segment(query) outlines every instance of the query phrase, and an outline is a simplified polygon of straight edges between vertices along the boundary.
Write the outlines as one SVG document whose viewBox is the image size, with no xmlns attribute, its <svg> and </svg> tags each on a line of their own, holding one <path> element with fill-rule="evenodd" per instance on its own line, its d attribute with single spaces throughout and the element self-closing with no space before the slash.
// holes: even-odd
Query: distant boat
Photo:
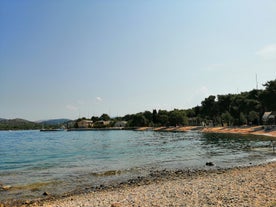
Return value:
<svg viewBox="0 0 276 207">
<path fill-rule="evenodd" d="M 39 131 L 44 132 L 53 132 L 64 131 L 64 129 L 42 129 Z"/>
</svg>

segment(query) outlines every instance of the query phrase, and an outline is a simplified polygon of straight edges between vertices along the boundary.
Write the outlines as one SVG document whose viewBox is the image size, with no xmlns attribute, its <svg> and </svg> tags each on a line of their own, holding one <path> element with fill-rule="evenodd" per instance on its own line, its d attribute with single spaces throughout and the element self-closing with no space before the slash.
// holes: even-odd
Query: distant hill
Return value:
<svg viewBox="0 0 276 207">
<path fill-rule="evenodd" d="M 29 129 L 37 129 L 41 128 L 41 125 L 37 123 L 22 119 L 18 118 L 14 119 L 5 119 L 1 118 L 0 121 L 0 130 L 12 130 Z"/>
<path fill-rule="evenodd" d="M 42 125 L 51 125 L 51 126 L 64 124 L 65 123 L 72 120 L 68 119 L 64 119 L 64 118 L 62 119 L 54 119 L 48 120 L 38 121 L 37 123 L 41 124 Z"/>
<path fill-rule="evenodd" d="M 72 121 L 69 119 L 63 119 L 65 118 L 60 119 L 56 119 L 46 120 L 34 122 L 19 118 L 13 119 L 8 119 L 0 118 L 0 130 L 27 130 L 34 129 L 49 128 L 60 128 L 61 126 L 62 125 L 69 121 Z"/>
</svg>

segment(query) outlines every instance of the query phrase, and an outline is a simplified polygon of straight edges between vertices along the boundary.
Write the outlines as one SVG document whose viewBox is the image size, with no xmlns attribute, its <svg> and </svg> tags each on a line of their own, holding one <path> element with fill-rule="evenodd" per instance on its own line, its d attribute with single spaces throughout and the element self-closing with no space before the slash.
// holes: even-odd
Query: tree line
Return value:
<svg viewBox="0 0 276 207">
<path fill-rule="evenodd" d="M 189 109 L 175 109 L 170 111 L 164 110 L 156 110 L 140 112 L 135 114 L 128 114 L 122 117 L 111 118 L 108 114 L 103 114 L 99 117 L 95 116 L 91 117 L 95 127 L 99 128 L 106 127 L 113 127 L 117 121 L 126 121 L 127 123 L 126 127 L 148 127 L 171 126 L 178 126 L 193 125 L 197 126 L 201 125 L 224 126 L 238 126 L 246 124 L 249 125 L 258 125 L 262 124 L 262 117 L 265 111 L 276 111 L 276 79 L 264 84 L 265 89 L 254 89 L 248 92 L 242 92 L 238 94 L 216 95 L 218 96 L 211 95 L 203 100 L 200 105 Z M 108 125 L 99 125 L 100 121 L 110 121 Z M 85 119 L 85 117 L 77 120 Z"/>
<path fill-rule="evenodd" d="M 151 127 L 166 126 L 177 126 L 194 125 L 211 124 L 215 126 L 226 126 L 224 125 L 233 126 L 233 125 L 238 126 L 246 124 L 251 125 L 257 125 L 262 124 L 262 117 L 265 111 L 276 111 L 276 79 L 264 84 L 265 89 L 262 90 L 254 89 L 248 92 L 242 92 L 238 94 L 216 95 L 218 96 L 211 95 L 203 100 L 200 106 L 197 106 L 190 109 L 175 109 L 170 111 L 164 110 L 157 110 L 141 112 L 136 114 L 129 114 L 123 117 L 118 117 L 115 119 L 120 120 L 127 121 L 129 127 L 140 127 L 147 126 Z"/>
</svg>

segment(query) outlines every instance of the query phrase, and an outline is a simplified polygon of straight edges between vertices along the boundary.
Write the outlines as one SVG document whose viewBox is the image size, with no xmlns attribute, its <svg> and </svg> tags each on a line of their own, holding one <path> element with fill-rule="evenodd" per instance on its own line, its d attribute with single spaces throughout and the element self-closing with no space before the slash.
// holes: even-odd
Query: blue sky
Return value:
<svg viewBox="0 0 276 207">
<path fill-rule="evenodd" d="M 259 89 L 267 81 L 276 79 L 276 0 L 257 1 L 253 0 L 212 1 L 208 0 L 187 1 L 147 0 L 132 1 L 124 0 L 104 1 L 44 0 L 40 1 L 0 0 L 0 118 L 23 118 L 31 120 L 58 118 L 72 118 L 98 116 L 105 112 L 112 116 L 122 116 L 126 114 L 155 109 L 171 110 L 175 108 L 186 109 L 200 104 L 203 99 L 211 95 L 234 93 L 251 90 L 256 87 L 255 77 L 257 73 Z"/>
</svg>

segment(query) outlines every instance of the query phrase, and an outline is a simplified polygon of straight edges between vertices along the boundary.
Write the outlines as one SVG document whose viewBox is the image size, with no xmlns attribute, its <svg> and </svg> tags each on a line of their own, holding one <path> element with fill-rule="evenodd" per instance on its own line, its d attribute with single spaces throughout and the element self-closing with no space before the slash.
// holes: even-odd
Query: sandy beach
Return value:
<svg viewBox="0 0 276 207">
<path fill-rule="evenodd" d="M 148 127 L 143 127 L 136 129 L 139 131 L 153 130 L 154 131 L 174 132 L 184 132 L 192 130 L 198 130 L 205 133 L 222 133 L 241 134 L 247 134 L 260 135 L 269 136 L 273 138 L 274 139 L 276 139 L 276 131 L 275 126 L 273 129 L 267 130 L 262 126 L 256 126 L 230 127 L 207 127 L 189 126 L 185 126 L 183 127 L 154 127 L 156 128 Z"/>
<path fill-rule="evenodd" d="M 131 185 L 124 185 L 119 187 L 71 196 L 63 198 L 46 201 L 39 203 L 26 204 L 26 206 L 61 207 L 81 206 L 86 207 L 116 207 L 161 206 L 181 206 L 185 207 L 212 206 L 231 206 L 235 207 L 239 206 L 258 207 L 276 207 L 276 162 L 271 163 L 259 166 L 214 171 L 197 173 L 188 175 L 187 173 L 183 174 L 175 172 L 175 176 L 168 176 L 162 177 L 148 183 L 138 183 Z"/>
</svg>

